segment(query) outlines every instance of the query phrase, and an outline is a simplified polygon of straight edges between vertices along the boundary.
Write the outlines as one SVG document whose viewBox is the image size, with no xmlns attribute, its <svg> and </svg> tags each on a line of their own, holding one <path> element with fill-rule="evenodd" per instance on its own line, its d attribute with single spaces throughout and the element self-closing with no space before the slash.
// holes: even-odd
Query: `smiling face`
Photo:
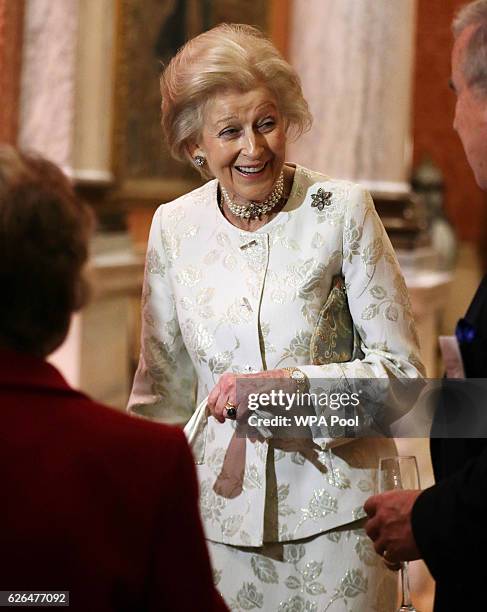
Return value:
<svg viewBox="0 0 487 612">
<path fill-rule="evenodd" d="M 237 202 L 262 201 L 271 193 L 284 165 L 286 142 L 286 133 L 284 121 L 278 109 L 277 102 L 267 88 L 260 87 L 244 93 L 236 90 L 229 90 L 217 95 L 207 104 L 201 138 L 191 148 L 192 157 L 201 153 L 206 159 L 209 169 L 222 185 Z"/>
<path fill-rule="evenodd" d="M 453 126 L 460 138 L 469 164 L 473 170 L 476 181 L 480 188 L 487 190 L 487 95 L 474 86 L 468 86 L 463 73 L 463 65 L 465 50 L 472 34 L 477 27 L 469 25 L 459 36 L 455 42 L 452 53 L 452 68 L 451 85 L 457 97 L 455 111 L 455 116 Z"/>
</svg>

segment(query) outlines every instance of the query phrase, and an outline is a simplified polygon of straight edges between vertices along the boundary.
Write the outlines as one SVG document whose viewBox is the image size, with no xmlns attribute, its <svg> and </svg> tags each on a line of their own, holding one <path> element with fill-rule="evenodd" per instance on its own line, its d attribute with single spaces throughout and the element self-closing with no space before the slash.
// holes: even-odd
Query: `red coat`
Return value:
<svg viewBox="0 0 487 612">
<path fill-rule="evenodd" d="M 97 404 L 84 395 L 71 389 L 56 369 L 45 361 L 0 349 L 0 590 L 70 590 L 70 610 L 86 612 L 107 611 L 225 611 L 225 607 L 213 586 L 210 566 L 197 507 L 197 486 L 193 461 L 183 433 L 178 429 L 152 423 Z"/>
</svg>

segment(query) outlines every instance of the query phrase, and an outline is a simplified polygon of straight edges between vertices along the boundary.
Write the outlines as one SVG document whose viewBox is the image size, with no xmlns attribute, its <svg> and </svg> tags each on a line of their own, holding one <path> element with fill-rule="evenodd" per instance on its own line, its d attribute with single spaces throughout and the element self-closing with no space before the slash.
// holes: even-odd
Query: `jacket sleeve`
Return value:
<svg viewBox="0 0 487 612">
<path fill-rule="evenodd" d="M 487 549 L 487 537 L 485 527 L 485 517 L 487 513 L 487 449 L 477 457 L 447 478 L 422 492 L 415 502 L 412 513 L 412 523 L 413 533 L 418 547 L 424 560 L 435 579 L 440 580 L 455 576 L 456 580 L 461 579 L 461 574 L 471 584 L 477 574 L 483 573 L 485 580 L 485 568 L 474 552 Z"/>
<path fill-rule="evenodd" d="M 172 447 L 177 456 L 173 462 L 171 479 L 162 486 L 158 524 L 153 539 L 153 564 L 149 572 L 151 585 L 149 611 L 167 610 L 183 612 L 192 612 L 196 609 L 201 612 L 229 612 L 213 583 L 213 576 L 198 508 L 198 492 L 197 481 L 193 458 L 182 432 L 176 448 Z"/>
<path fill-rule="evenodd" d="M 150 232 L 147 250 L 142 297 L 142 326 L 140 358 L 128 404 L 128 410 L 136 414 L 166 423 L 183 424 L 189 419 L 194 409 L 195 399 L 195 375 L 191 360 L 183 342 L 178 320 L 174 295 L 168 273 L 168 261 L 165 253 L 161 205 L 154 215 Z"/>
<path fill-rule="evenodd" d="M 422 376 L 424 371 L 419 355 L 419 346 L 406 286 L 390 241 L 377 214 L 370 194 L 358 185 L 351 190 L 349 205 L 345 214 L 342 253 L 342 271 L 345 281 L 350 312 L 361 339 L 364 358 L 345 363 L 302 367 L 310 377 L 339 377 L 344 375 L 348 378 L 383 377 L 393 376 L 411 378 Z"/>
<path fill-rule="evenodd" d="M 352 188 L 345 213 L 342 246 L 342 272 L 345 282 L 349 308 L 355 327 L 359 334 L 363 358 L 347 362 L 322 365 L 299 366 L 311 380 L 311 391 L 313 391 L 313 379 L 333 379 L 347 381 L 362 379 L 382 379 L 385 396 L 384 403 L 395 415 L 394 420 L 405 412 L 405 401 L 396 394 L 402 379 L 422 379 L 424 369 L 419 354 L 419 346 L 407 289 L 393 248 L 373 204 L 370 194 L 357 184 Z M 408 388 L 403 395 L 411 394 Z M 395 386 L 392 390 L 390 382 Z"/>
</svg>

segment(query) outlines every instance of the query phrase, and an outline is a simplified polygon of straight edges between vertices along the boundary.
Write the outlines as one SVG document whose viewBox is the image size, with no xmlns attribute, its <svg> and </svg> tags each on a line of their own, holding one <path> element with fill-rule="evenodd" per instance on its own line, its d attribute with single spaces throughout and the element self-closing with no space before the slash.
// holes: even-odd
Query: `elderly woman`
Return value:
<svg viewBox="0 0 487 612">
<path fill-rule="evenodd" d="M 266 38 L 250 26 L 222 24 L 188 42 L 171 61 L 161 78 L 163 130 L 174 157 L 191 161 L 209 181 L 203 186 L 156 210 L 149 238 L 143 298 L 142 352 L 128 408 L 137 414 L 172 423 L 186 423 L 195 409 L 193 377 L 196 372 L 198 403 L 204 401 L 210 416 L 204 428 L 196 432 L 202 513 L 213 562 L 215 582 L 232 610 L 390 610 L 395 599 L 395 577 L 375 554 L 364 533 L 362 504 L 373 489 L 373 475 L 379 456 L 395 454 L 392 440 L 362 439 L 339 445 L 319 442 L 319 464 L 308 459 L 306 453 L 280 448 L 270 440 L 248 438 L 235 444 L 233 417 L 239 408 L 236 391 L 237 379 L 294 379 L 296 390 L 314 386 L 314 379 L 420 377 L 421 367 L 408 298 L 394 253 L 368 193 L 358 185 L 334 179 L 285 161 L 287 139 L 308 129 L 312 120 L 296 74 Z M 345 362 L 337 348 L 335 362 L 313 358 L 312 337 L 337 278 L 344 279 L 359 350 Z M 225 462 L 233 452 L 244 464 L 241 486 L 227 492 L 220 485 Z"/>
</svg>

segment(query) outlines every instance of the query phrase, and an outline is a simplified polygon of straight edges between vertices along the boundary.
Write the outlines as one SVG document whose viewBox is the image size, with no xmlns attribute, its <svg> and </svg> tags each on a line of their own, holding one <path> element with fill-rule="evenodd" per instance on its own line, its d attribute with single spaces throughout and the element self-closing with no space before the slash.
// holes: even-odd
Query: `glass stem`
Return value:
<svg viewBox="0 0 487 612">
<path fill-rule="evenodd" d="M 408 562 L 401 562 L 401 572 L 402 594 L 402 602 L 401 606 L 407 607 L 412 605 L 410 594 L 409 580 L 408 571 Z"/>
</svg>

